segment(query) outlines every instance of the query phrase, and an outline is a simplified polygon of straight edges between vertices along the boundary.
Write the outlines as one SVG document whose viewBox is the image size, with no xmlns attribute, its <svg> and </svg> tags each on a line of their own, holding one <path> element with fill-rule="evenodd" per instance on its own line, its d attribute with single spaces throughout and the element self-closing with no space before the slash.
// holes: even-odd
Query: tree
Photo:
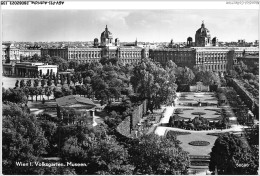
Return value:
<svg viewBox="0 0 260 176">
<path fill-rule="evenodd" d="M 31 87 L 24 87 L 22 90 L 26 96 L 27 98 L 26 105 L 29 100 L 30 91 L 29 88 Z"/>
<path fill-rule="evenodd" d="M 44 94 L 45 94 L 44 88 L 43 87 L 39 87 L 37 88 L 41 99 L 42 99 Z"/>
<path fill-rule="evenodd" d="M 34 90 L 34 94 L 36 97 L 36 103 L 37 101 L 38 94 L 39 96 L 41 92 L 38 91 L 42 88 L 35 87 Z"/>
<path fill-rule="evenodd" d="M 195 74 L 195 79 L 194 77 L 193 83 L 200 82 L 201 82 L 205 85 L 209 85 L 218 84 L 220 85 L 220 80 L 218 76 L 218 74 L 217 76 L 214 72 L 210 71 L 199 71 L 199 72 Z"/>
<path fill-rule="evenodd" d="M 179 70 L 177 74 L 176 75 L 178 82 L 178 84 L 188 84 L 190 85 L 195 77 L 194 72 L 193 74 L 192 70 L 187 67 L 183 68 L 180 69 L 179 67 Z"/>
<path fill-rule="evenodd" d="M 54 78 L 54 85 L 57 86 L 58 84 L 58 78 L 56 78 L 58 77 Z"/>
<path fill-rule="evenodd" d="M 72 60 L 68 63 L 69 65 L 69 69 L 76 69 L 79 65 L 77 61 L 73 60 Z"/>
<path fill-rule="evenodd" d="M 26 87 L 25 86 L 25 81 L 22 79 L 20 82 L 20 88 Z"/>
<path fill-rule="evenodd" d="M 23 90 L 21 89 L 10 89 L 10 88 L 6 90 L 3 90 L 2 95 L 2 100 L 3 102 L 6 101 L 17 103 L 27 103 L 27 97 Z"/>
<path fill-rule="evenodd" d="M 187 174 L 189 165 L 189 159 L 188 154 L 181 149 L 178 144 L 178 141 L 173 138 L 169 139 L 152 134 L 150 135 L 143 135 L 135 145 L 131 145 L 129 149 L 130 159 L 131 163 L 133 164 L 135 168 L 133 174 L 135 175 L 139 174 L 146 175 L 146 174 L 153 175 L 176 175 Z"/>
<path fill-rule="evenodd" d="M 239 137 L 233 134 L 226 134 L 219 136 L 215 142 L 211 152 L 210 155 L 210 160 L 209 167 L 210 171 L 215 172 L 216 169 L 217 173 L 217 174 L 224 175 L 256 175 L 258 170 L 259 163 L 258 158 L 253 155 L 251 151 L 248 147 L 246 143 L 242 141 Z"/>
<path fill-rule="evenodd" d="M 59 83 L 63 86 L 65 83 L 64 75 L 61 75 L 60 80 L 61 82 Z"/>
<path fill-rule="evenodd" d="M 34 162 L 40 161 L 40 156 L 46 153 L 45 149 L 48 144 L 48 142 L 44 136 L 44 134 L 35 117 L 24 112 L 24 110 L 16 104 L 12 103 L 3 105 L 3 127 L 2 132 L 3 130 L 2 137 L 2 164 L 3 174 L 12 175 L 34 175 L 38 174 L 38 168 L 29 166 L 22 167 L 17 165 L 17 162 L 25 163 Z"/>
<path fill-rule="evenodd" d="M 52 92 L 52 90 L 50 86 L 47 87 L 46 86 L 44 92 L 45 90 L 45 94 L 48 98 L 48 101 L 50 96 L 51 96 Z"/>
<path fill-rule="evenodd" d="M 36 79 L 34 81 L 34 87 L 38 87 L 39 85 L 39 81 L 40 80 Z"/>
<path fill-rule="evenodd" d="M 254 74 L 250 73 L 246 73 L 243 77 L 243 79 L 251 80 L 255 80 L 256 78 L 256 76 Z"/>
<path fill-rule="evenodd" d="M 52 84 L 52 79 L 50 77 L 47 82 L 47 86 L 51 86 Z"/>
<path fill-rule="evenodd" d="M 60 57 L 54 56 L 55 57 L 47 58 L 46 57 L 46 62 L 51 65 L 58 65 L 58 71 L 65 71 L 67 70 L 69 66 L 68 62 Z"/>
<path fill-rule="evenodd" d="M 175 80 L 175 76 L 171 74 L 167 74 L 169 73 L 164 69 L 162 67 L 158 66 L 150 60 L 148 59 L 144 59 L 141 63 L 134 66 L 133 71 L 133 75 L 130 80 L 135 92 L 140 94 L 140 98 L 143 99 L 147 99 L 148 101 L 148 106 L 151 111 L 156 108 L 160 108 L 160 105 L 164 103 L 168 103 L 173 101 L 175 97 L 175 90 L 177 86 L 176 87 Z"/>
<path fill-rule="evenodd" d="M 69 73 L 67 76 L 67 81 L 68 87 L 70 85 L 71 81 L 71 75 Z"/>
<path fill-rule="evenodd" d="M 86 84 L 84 85 L 89 84 L 91 83 L 91 78 L 88 76 L 83 79 L 83 84 Z"/>
<path fill-rule="evenodd" d="M 61 89 L 60 88 L 58 89 L 59 88 L 55 88 L 54 87 L 53 92 L 55 99 L 58 98 L 63 97 L 63 93 Z"/>
<path fill-rule="evenodd" d="M 71 95 L 72 95 L 72 92 L 68 86 L 62 86 L 62 88 L 61 89 L 64 96 Z"/>
<path fill-rule="evenodd" d="M 84 167 L 74 167 L 77 174 L 91 175 L 95 174 L 95 175 L 99 174 L 103 175 L 107 174 L 112 175 L 119 175 L 132 174 L 133 167 L 128 163 L 128 153 L 126 149 L 122 146 L 118 144 L 116 140 L 112 137 L 106 135 L 106 132 L 98 127 L 93 128 L 95 129 L 79 126 L 77 134 L 75 136 L 71 136 L 68 140 L 66 140 L 63 148 L 62 149 L 62 157 L 64 161 L 69 162 L 85 163 L 87 165 Z"/>
<path fill-rule="evenodd" d="M 42 88 L 46 85 L 46 81 L 47 80 L 43 79 L 42 78 L 41 83 Z"/>
<path fill-rule="evenodd" d="M 15 84 L 15 88 L 18 88 L 19 86 L 19 80 L 17 80 Z"/>
<path fill-rule="evenodd" d="M 75 87 L 75 85 L 78 81 L 78 79 L 77 75 L 73 75 L 71 79 L 74 85 Z"/>
<path fill-rule="evenodd" d="M 100 100 L 107 100 L 106 93 L 104 92 L 108 87 L 107 83 L 101 78 L 97 76 L 98 77 L 94 77 L 92 80 L 92 89 L 95 93 L 96 98 L 98 98 Z"/>
<path fill-rule="evenodd" d="M 31 79 L 28 79 L 26 83 L 27 88 L 28 87 L 31 87 L 32 84 Z"/>
</svg>

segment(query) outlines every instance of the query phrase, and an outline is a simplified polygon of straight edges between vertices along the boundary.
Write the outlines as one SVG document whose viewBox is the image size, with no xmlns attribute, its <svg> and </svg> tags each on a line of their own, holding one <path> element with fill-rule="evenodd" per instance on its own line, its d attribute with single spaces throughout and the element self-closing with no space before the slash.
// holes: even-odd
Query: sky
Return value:
<svg viewBox="0 0 260 176">
<path fill-rule="evenodd" d="M 46 41 L 92 41 L 96 38 L 100 39 L 101 34 L 105 29 L 106 24 L 109 30 L 113 35 L 113 40 L 118 37 L 121 42 L 133 42 L 136 40 L 146 42 L 170 42 L 171 38 L 175 42 L 186 42 L 187 38 L 192 37 L 195 41 L 195 33 L 200 27 L 203 19 L 206 28 L 210 31 L 211 37 L 217 37 L 219 41 L 236 41 L 239 39 L 244 39 L 248 42 L 252 42 L 258 39 L 259 15 L 257 10 L 217 10 L 219 9 L 211 10 L 207 9 L 201 10 L 171 10 L 2 10 L 2 37 L 3 41 L 29 41 L 33 42 Z"/>
</svg>

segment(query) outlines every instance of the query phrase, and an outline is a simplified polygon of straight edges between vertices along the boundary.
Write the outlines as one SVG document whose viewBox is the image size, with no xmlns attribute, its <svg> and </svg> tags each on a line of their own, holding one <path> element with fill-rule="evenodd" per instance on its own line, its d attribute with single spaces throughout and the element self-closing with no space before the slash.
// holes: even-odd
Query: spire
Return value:
<svg viewBox="0 0 260 176">
<path fill-rule="evenodd" d="M 107 31 L 108 30 L 107 25 L 106 26 L 105 30 Z"/>
<path fill-rule="evenodd" d="M 201 27 L 204 28 L 205 28 L 204 20 L 202 20 L 202 22 Z"/>
</svg>

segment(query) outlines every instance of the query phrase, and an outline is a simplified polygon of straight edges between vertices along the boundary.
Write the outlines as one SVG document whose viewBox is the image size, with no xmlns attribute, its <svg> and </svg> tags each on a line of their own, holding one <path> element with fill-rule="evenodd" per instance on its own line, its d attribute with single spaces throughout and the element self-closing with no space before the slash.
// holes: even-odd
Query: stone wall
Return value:
<svg viewBox="0 0 260 176">
<path fill-rule="evenodd" d="M 143 117 L 147 112 L 147 100 L 145 100 L 139 105 L 134 107 L 133 109 L 134 109 L 131 116 L 126 117 L 118 126 L 117 129 L 117 131 L 123 135 L 128 137 L 131 136 L 131 135 L 135 129 L 136 129 L 137 125 Z"/>
</svg>

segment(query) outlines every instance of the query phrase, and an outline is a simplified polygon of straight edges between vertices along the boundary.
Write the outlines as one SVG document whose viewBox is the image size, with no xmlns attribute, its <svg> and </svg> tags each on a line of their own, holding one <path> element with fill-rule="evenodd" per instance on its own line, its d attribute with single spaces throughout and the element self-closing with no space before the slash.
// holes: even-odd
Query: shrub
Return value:
<svg viewBox="0 0 260 176">
<path fill-rule="evenodd" d="M 209 142 L 205 141 L 193 141 L 188 143 L 190 144 L 188 145 L 199 146 L 206 146 L 210 144 Z"/>
</svg>

